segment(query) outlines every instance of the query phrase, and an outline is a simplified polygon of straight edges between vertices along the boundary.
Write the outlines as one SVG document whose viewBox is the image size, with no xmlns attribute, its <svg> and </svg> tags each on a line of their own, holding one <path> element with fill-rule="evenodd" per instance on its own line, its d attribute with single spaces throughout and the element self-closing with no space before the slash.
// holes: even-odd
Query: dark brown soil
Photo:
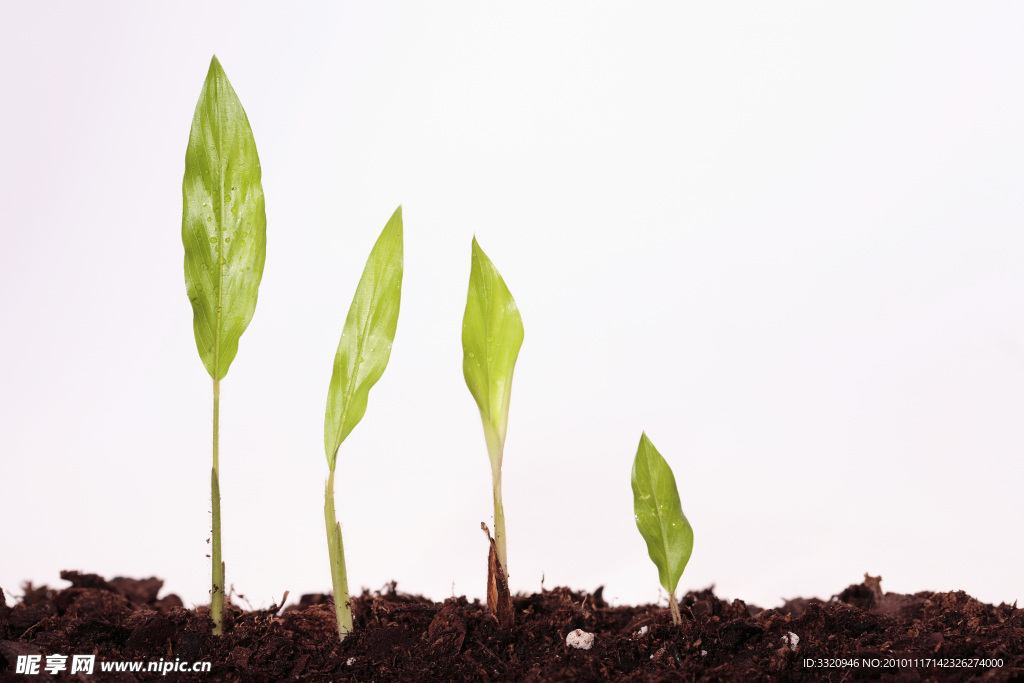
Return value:
<svg viewBox="0 0 1024 683">
<path fill-rule="evenodd" d="M 187 610 L 173 594 L 157 601 L 162 580 L 104 579 L 94 575 L 64 572 L 71 586 L 60 590 L 25 586 L 23 599 L 10 609 L 0 597 L 0 681 L 53 680 L 108 681 L 188 680 L 213 681 L 512 681 L 736 681 L 873 680 L 896 681 L 1024 681 L 1024 609 L 983 604 L 963 593 L 883 594 L 876 578 L 849 587 L 828 601 L 797 599 L 769 611 L 716 598 L 711 589 L 687 594 L 681 602 L 683 624 L 673 627 L 668 610 L 657 606 L 608 607 L 600 591 L 585 593 L 559 588 L 514 598 L 515 628 L 502 632 L 483 605 L 460 598 L 438 603 L 397 592 L 394 584 L 352 600 L 356 631 L 342 643 L 337 642 L 332 604 L 323 595 L 306 595 L 297 608 L 245 611 L 231 606 L 224 637 L 213 638 L 207 609 Z M 100 665 L 113 662 L 160 662 L 211 662 L 210 673 L 103 673 Z M 94 674 L 45 673 L 46 655 L 69 655 L 96 654 Z M 43 655 L 40 675 L 15 674 L 18 655 Z M 596 635 L 592 650 L 568 648 L 565 638 L 577 628 Z"/>
</svg>

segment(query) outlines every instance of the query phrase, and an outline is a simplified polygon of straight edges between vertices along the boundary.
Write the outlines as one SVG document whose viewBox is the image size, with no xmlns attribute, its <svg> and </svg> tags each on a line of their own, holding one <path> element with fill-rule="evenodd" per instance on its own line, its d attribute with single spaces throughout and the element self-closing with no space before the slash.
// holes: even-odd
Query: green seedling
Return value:
<svg viewBox="0 0 1024 683">
<path fill-rule="evenodd" d="M 212 505 L 212 578 L 211 611 L 215 635 L 221 635 L 226 566 L 222 560 L 219 471 L 219 418 L 220 384 L 237 352 L 239 339 L 252 319 L 265 262 L 266 222 L 260 164 L 248 118 L 217 58 L 213 58 L 195 110 L 186 154 L 183 187 L 182 237 L 185 251 L 184 267 L 187 292 L 194 312 L 193 325 L 198 352 L 213 381 L 213 462 L 211 475 Z"/>
<path fill-rule="evenodd" d="M 691 555 L 693 544 L 693 531 L 682 510 L 674 476 L 670 467 L 644 433 L 641 438 L 633 466 L 631 476 L 636 524 L 647 545 L 650 558 L 658 568 L 661 584 L 669 594 L 670 607 L 674 624 L 679 625 L 681 620 L 675 592 L 679 580 Z"/>
<path fill-rule="evenodd" d="M 398 322 L 403 272 L 403 232 L 402 209 L 398 207 L 378 238 L 369 256 L 350 307 L 335 357 L 326 408 L 324 439 L 329 471 L 325 494 L 325 518 L 339 639 L 343 640 L 353 629 L 341 528 L 335 512 L 334 497 L 335 468 L 338 450 L 345 439 L 365 414 L 369 390 L 381 378 L 389 360 Z"/>
<path fill-rule="evenodd" d="M 491 465 L 494 512 L 494 551 L 497 569 L 489 561 L 488 596 L 489 607 L 503 624 L 511 617 L 511 605 L 508 593 L 508 571 L 505 524 L 501 494 L 502 464 L 514 367 L 524 338 L 524 331 L 519 311 L 511 294 L 500 274 L 474 238 L 472 245 L 471 271 L 462 332 L 464 374 L 467 385 L 479 408 Z M 491 600 L 494 592 L 509 598 L 507 617 L 501 616 L 507 611 Z"/>
</svg>

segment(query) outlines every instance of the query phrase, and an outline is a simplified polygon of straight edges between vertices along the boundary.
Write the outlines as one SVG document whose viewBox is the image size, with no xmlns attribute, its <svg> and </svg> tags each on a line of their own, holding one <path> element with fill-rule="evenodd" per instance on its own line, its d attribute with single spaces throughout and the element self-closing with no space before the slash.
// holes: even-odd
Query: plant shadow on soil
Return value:
<svg viewBox="0 0 1024 683">
<path fill-rule="evenodd" d="M 225 635 L 213 638 L 208 608 L 185 609 L 176 595 L 156 599 L 164 583 L 158 579 L 106 579 L 92 574 L 61 572 L 71 586 L 60 590 L 25 585 L 22 601 L 8 608 L 0 591 L 0 681 L 51 680 L 114 681 L 186 680 L 207 681 L 606 681 L 753 681 L 882 680 L 887 681 L 1024 680 L 1024 608 L 983 604 L 962 592 L 901 594 L 883 593 L 878 578 L 865 576 L 865 583 L 852 585 L 829 600 L 795 599 L 770 610 L 717 599 L 711 589 L 686 594 L 680 602 L 683 624 L 673 626 L 667 609 L 654 605 L 609 607 L 599 589 L 591 594 L 560 588 L 514 597 L 515 629 L 501 631 L 485 606 L 462 597 L 439 603 L 397 591 L 394 583 L 351 600 L 356 630 L 342 644 L 337 640 L 334 612 L 328 595 L 304 595 L 297 606 L 244 611 L 233 605 L 225 609 Z M 103 673 L 100 663 L 122 661 L 156 662 L 211 662 L 209 673 Z M 47 654 L 96 654 L 95 672 L 91 675 L 45 672 Z M 18 655 L 43 655 L 39 675 L 15 674 Z M 577 628 L 596 635 L 591 650 L 568 647 L 565 638 Z M 808 665 L 807 660 L 856 660 L 858 664 L 829 669 Z M 1001 666 L 964 666 L 978 660 L 1001 660 Z"/>
</svg>

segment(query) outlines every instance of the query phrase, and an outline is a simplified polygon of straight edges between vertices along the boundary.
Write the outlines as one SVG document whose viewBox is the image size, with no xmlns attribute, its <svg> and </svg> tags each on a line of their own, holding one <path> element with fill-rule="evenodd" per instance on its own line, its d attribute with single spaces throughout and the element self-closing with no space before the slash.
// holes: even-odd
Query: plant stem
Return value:
<svg viewBox="0 0 1024 683">
<path fill-rule="evenodd" d="M 219 410 L 220 388 L 219 380 L 213 380 L 213 465 L 211 475 L 212 518 L 212 573 L 211 616 L 214 622 L 213 635 L 220 636 L 223 632 L 224 572 L 224 565 L 222 561 L 219 474 Z"/>
<path fill-rule="evenodd" d="M 495 539 L 498 557 L 507 583 L 508 577 L 505 518 L 503 510 L 501 492 L 501 473 L 499 470 L 493 480 Z"/>
<path fill-rule="evenodd" d="M 494 536 L 499 560 L 507 583 L 509 574 L 507 560 L 505 520 L 504 516 L 501 491 L 502 477 L 501 467 L 503 455 L 503 443 L 498 434 L 485 426 L 485 437 L 492 467 L 492 487 L 494 507 Z"/>
<path fill-rule="evenodd" d="M 675 597 L 674 593 L 669 593 L 669 600 L 670 606 L 673 622 L 673 624 L 677 626 L 681 624 L 681 617 L 680 612 L 677 601 Z"/>
<path fill-rule="evenodd" d="M 326 484 L 325 499 L 325 519 L 328 541 L 337 624 L 339 639 L 343 641 L 348 634 L 353 631 L 353 624 L 349 601 L 347 576 L 340 524 L 337 520 L 334 504 L 334 472 L 332 469 Z"/>
</svg>

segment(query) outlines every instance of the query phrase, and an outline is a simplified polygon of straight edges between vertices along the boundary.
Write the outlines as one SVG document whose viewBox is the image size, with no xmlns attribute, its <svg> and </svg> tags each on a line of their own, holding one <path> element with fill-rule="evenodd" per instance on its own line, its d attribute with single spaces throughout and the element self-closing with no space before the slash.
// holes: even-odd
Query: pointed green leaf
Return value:
<svg viewBox="0 0 1024 683">
<path fill-rule="evenodd" d="M 500 472 L 500 458 L 505 440 L 513 374 L 518 354 L 524 339 L 524 331 L 521 317 L 513 297 L 501 276 L 474 238 L 472 245 L 472 261 L 468 294 L 463 323 L 462 340 L 464 353 L 463 364 L 465 380 L 480 410 L 494 470 Z"/>
<path fill-rule="evenodd" d="M 260 165 L 251 129 L 245 112 L 217 59 L 213 57 L 197 104 L 186 153 L 183 195 L 182 237 L 185 249 L 184 267 L 187 292 L 193 308 L 195 338 L 202 361 L 214 380 L 223 379 L 236 354 L 239 339 L 252 319 L 265 261 L 266 223 Z"/>
<path fill-rule="evenodd" d="M 402 209 L 398 207 L 380 235 L 371 252 L 353 298 L 336 354 L 327 403 L 325 423 L 325 448 L 330 469 L 334 469 L 338 448 L 366 412 L 369 389 L 380 379 L 388 363 L 398 322 L 403 272 L 403 232 Z"/>
<path fill-rule="evenodd" d="M 674 477 L 670 467 L 645 434 L 642 434 L 632 471 L 632 486 L 637 527 L 647 544 L 650 557 L 657 567 L 661 584 L 670 594 L 674 594 L 679 580 L 691 555 L 693 544 L 693 530 L 683 513 Z"/>
</svg>

